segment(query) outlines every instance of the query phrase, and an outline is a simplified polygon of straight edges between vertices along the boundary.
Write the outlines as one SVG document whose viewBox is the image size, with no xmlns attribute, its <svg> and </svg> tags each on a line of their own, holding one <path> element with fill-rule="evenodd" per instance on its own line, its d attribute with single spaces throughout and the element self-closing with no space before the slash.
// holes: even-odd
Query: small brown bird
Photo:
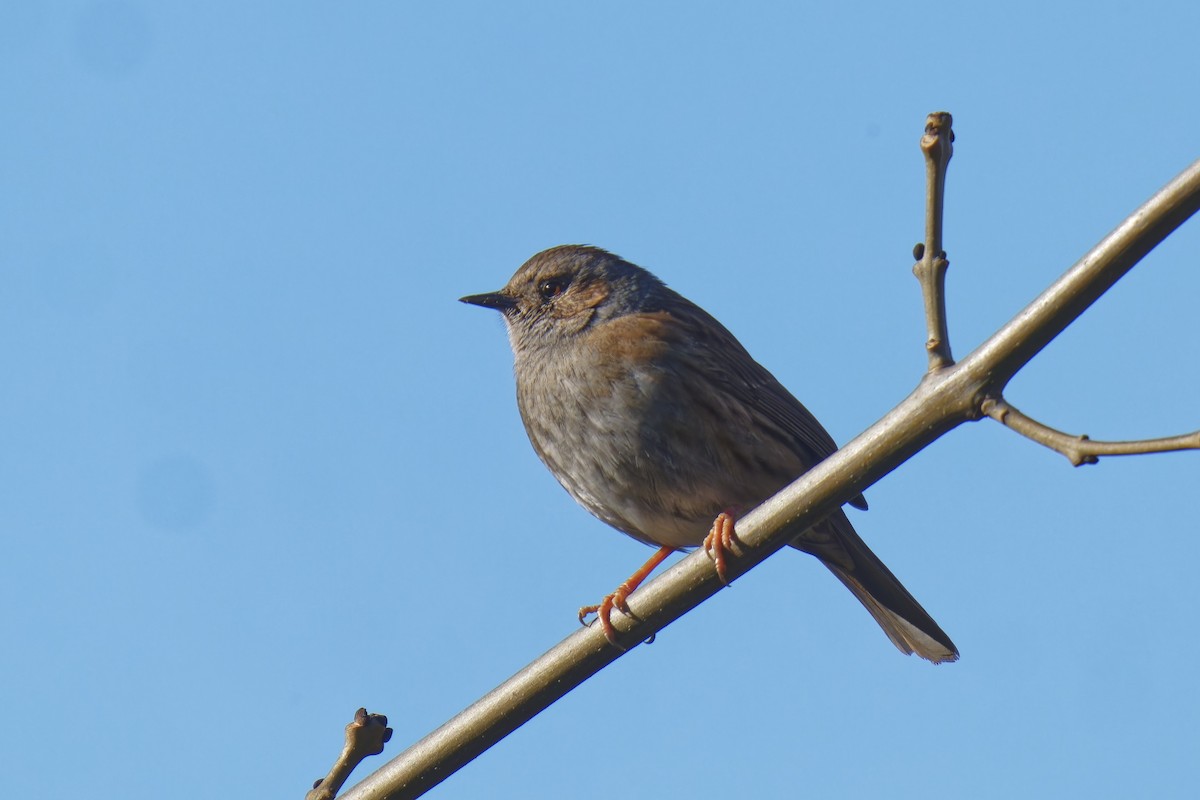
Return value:
<svg viewBox="0 0 1200 800">
<path fill-rule="evenodd" d="M 752 509 L 837 449 L 822 425 L 715 319 L 645 270 L 596 247 L 568 245 L 545 250 L 528 260 L 499 292 L 463 297 L 463 302 L 495 309 L 503 314 L 514 355 L 519 410 L 534 450 L 566 490 L 593 515 L 638 540 L 661 548 L 647 564 L 599 605 L 582 609 L 580 615 L 595 611 L 610 641 L 617 644 L 610 618 L 613 609 L 629 613 L 625 598 L 673 550 L 703 545 L 711 554 L 724 581 L 726 552 L 739 552 L 732 515 Z M 937 663 L 957 660 L 958 650 L 949 638 L 859 537 L 840 508 L 790 544 L 817 557 L 860 600 L 899 649 Z M 850 504 L 865 510 L 861 495 Z"/>
</svg>

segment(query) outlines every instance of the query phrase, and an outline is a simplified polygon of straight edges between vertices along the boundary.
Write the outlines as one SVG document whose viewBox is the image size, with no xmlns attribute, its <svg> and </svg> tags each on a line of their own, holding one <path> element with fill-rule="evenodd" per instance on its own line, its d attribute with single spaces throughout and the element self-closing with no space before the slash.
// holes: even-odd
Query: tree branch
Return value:
<svg viewBox="0 0 1200 800">
<path fill-rule="evenodd" d="M 1200 431 L 1178 436 L 1144 440 L 1118 441 L 1095 441 L 1084 435 L 1073 436 L 1049 427 L 1029 417 L 1002 399 L 986 399 L 980 408 L 984 414 L 1016 432 L 1065 456 L 1075 466 L 1097 463 L 1100 456 L 1113 456 L 1158 453 L 1183 450 L 1200 449 Z"/>
<path fill-rule="evenodd" d="M 738 534 L 747 552 L 728 564 L 731 577 L 741 575 L 842 504 L 849 501 L 933 441 L 965 421 L 980 419 L 984 400 L 999 396 L 1008 380 L 1042 348 L 1200 206 L 1200 160 L 1156 194 L 1040 296 L 963 361 L 928 372 L 913 392 L 887 415 L 771 499 L 738 520 Z M 494 690 L 379 769 L 343 796 L 348 800 L 397 800 L 421 795 L 602 668 L 628 652 L 609 646 L 598 627 L 580 629 Z M 638 622 L 618 614 L 613 623 L 630 649 L 723 588 L 705 553 L 696 551 L 628 598 Z"/>
<path fill-rule="evenodd" d="M 1120 224 L 1038 297 L 973 353 L 981 368 L 995 370 L 987 383 L 1000 391 L 1022 367 L 1120 279 L 1150 251 L 1200 208 L 1200 160 L 1183 171 Z"/>
</svg>

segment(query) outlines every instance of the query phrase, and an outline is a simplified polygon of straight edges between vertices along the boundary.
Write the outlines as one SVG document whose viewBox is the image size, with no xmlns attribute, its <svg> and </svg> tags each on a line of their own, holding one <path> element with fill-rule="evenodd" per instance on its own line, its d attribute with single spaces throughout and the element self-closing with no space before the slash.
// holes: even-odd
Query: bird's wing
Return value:
<svg viewBox="0 0 1200 800">
<path fill-rule="evenodd" d="M 668 312 L 681 317 L 691 316 L 690 324 L 672 327 L 671 331 L 684 331 L 703 337 L 711 337 L 712 341 L 695 341 L 684 343 L 710 359 L 710 376 L 720 388 L 738 402 L 754 409 L 788 436 L 803 461 L 809 468 L 838 450 L 835 441 L 808 409 L 787 390 L 770 372 L 755 361 L 741 344 L 721 323 L 695 304 L 676 294 Z M 861 494 L 849 502 L 857 508 L 867 509 L 865 498 Z"/>
</svg>

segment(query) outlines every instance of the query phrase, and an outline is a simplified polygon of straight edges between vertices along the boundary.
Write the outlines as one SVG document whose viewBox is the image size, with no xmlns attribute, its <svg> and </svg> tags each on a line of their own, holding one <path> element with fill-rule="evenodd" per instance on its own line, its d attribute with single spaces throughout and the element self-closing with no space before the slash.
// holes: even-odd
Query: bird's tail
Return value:
<svg viewBox="0 0 1200 800">
<path fill-rule="evenodd" d="M 835 513 L 793 542 L 792 546 L 809 553 L 819 558 L 868 610 L 897 648 L 906 654 L 914 653 L 934 663 L 953 662 L 959 658 L 958 651 L 953 642 L 876 555 L 871 551 L 857 534 L 846 515 L 840 509 Z"/>
</svg>

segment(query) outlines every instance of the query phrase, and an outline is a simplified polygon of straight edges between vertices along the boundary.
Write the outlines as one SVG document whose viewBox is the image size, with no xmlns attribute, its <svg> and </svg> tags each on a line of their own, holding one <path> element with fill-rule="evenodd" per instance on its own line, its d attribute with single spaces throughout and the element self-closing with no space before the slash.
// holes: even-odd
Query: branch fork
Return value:
<svg viewBox="0 0 1200 800">
<path fill-rule="evenodd" d="M 926 161 L 926 241 L 914 247 L 914 257 L 918 260 L 913 269 L 922 289 L 928 334 L 927 345 L 930 373 L 952 366 L 945 299 L 945 276 L 949 263 L 942 248 L 943 218 L 946 173 L 953 150 L 954 135 L 951 114 L 936 111 L 928 116 L 920 145 Z M 997 380 L 980 395 L 977 418 L 988 417 L 1021 435 L 1060 453 L 1075 466 L 1098 463 L 1101 456 L 1147 454 L 1200 448 L 1200 431 L 1176 436 L 1143 440 L 1117 441 L 1096 441 L 1085 435 L 1071 435 L 1045 425 L 1024 414 L 1007 402 L 1002 393 L 1008 380 L 1016 373 L 1014 369 L 1001 380 Z"/>
</svg>

